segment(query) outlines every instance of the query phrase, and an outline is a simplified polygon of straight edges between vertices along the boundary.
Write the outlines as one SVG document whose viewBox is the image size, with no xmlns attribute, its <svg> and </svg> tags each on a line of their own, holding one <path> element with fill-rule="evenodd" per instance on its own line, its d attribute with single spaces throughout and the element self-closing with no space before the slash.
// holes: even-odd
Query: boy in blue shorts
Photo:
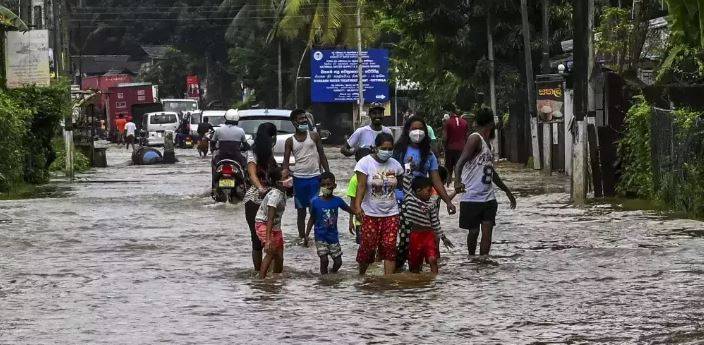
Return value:
<svg viewBox="0 0 704 345">
<path fill-rule="evenodd" d="M 303 238 L 305 234 L 306 216 L 306 211 L 310 204 L 311 199 L 317 196 L 319 192 L 321 171 L 329 171 L 328 161 L 324 152 L 321 139 L 318 133 L 310 131 L 310 124 L 305 110 L 297 109 L 290 113 L 291 121 L 295 128 L 295 134 L 286 140 L 283 163 L 284 177 L 293 176 L 294 200 L 297 211 L 297 221 L 299 237 Z M 291 154 L 295 159 L 295 165 L 291 167 L 290 162 Z"/>
<path fill-rule="evenodd" d="M 338 209 L 341 209 L 351 214 L 351 209 L 341 198 L 333 195 L 334 189 L 336 188 L 335 177 L 331 172 L 325 172 L 320 175 L 321 181 L 321 195 L 312 199 L 310 209 L 311 216 L 308 222 L 304 240 L 304 245 L 308 246 L 308 237 L 313 227 L 315 226 L 314 236 L 316 245 L 317 254 L 320 258 L 320 272 L 324 275 L 328 273 L 329 255 L 333 260 L 333 265 L 331 273 L 335 273 L 340 269 L 342 262 L 341 257 L 342 253 L 339 241 L 339 235 L 337 226 L 338 214 Z"/>
</svg>

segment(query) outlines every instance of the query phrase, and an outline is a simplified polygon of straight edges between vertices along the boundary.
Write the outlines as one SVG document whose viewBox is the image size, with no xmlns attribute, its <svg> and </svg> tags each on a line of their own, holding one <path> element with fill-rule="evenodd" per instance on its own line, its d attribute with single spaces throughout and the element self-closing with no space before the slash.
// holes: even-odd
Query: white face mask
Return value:
<svg viewBox="0 0 704 345">
<path fill-rule="evenodd" d="M 415 130 L 410 131 L 409 136 L 411 141 L 416 144 L 420 143 L 425 137 L 425 133 L 423 130 L 417 129 Z"/>
</svg>

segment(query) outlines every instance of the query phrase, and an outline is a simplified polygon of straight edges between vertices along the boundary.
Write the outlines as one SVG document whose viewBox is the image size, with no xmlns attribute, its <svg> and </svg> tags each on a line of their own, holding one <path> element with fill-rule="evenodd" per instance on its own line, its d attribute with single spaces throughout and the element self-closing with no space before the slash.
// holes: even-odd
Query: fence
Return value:
<svg viewBox="0 0 704 345">
<path fill-rule="evenodd" d="M 660 199 L 676 210 L 699 216 L 704 216 L 704 114 L 681 111 L 675 111 L 653 107 L 651 119 L 651 136 L 650 140 L 652 164 L 653 182 Z"/>
</svg>

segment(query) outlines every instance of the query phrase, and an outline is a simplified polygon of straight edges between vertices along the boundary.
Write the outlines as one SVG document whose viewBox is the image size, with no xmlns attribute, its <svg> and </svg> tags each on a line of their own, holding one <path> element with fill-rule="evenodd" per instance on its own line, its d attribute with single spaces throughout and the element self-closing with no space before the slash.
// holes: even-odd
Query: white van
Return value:
<svg viewBox="0 0 704 345">
<path fill-rule="evenodd" d="M 147 145 L 151 146 L 162 145 L 164 144 L 164 135 L 166 131 L 176 132 L 180 122 L 178 114 L 174 112 L 154 112 L 145 114 L 143 127 L 147 132 Z"/>
</svg>

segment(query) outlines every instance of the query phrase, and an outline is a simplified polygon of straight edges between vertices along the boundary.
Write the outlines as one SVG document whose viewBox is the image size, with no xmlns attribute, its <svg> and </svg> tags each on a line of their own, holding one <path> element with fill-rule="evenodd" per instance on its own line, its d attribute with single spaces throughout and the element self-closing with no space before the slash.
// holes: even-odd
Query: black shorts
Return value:
<svg viewBox="0 0 704 345">
<path fill-rule="evenodd" d="M 496 200 L 493 200 L 485 202 L 460 202 L 460 209 L 459 226 L 463 229 L 478 229 L 481 223 L 488 222 L 495 224 L 496 214 L 497 214 L 498 204 Z"/>
<path fill-rule="evenodd" d="M 449 171 L 453 171 L 462 153 L 462 151 L 452 150 L 446 150 L 445 153 L 445 168 L 449 170 Z"/>
</svg>

